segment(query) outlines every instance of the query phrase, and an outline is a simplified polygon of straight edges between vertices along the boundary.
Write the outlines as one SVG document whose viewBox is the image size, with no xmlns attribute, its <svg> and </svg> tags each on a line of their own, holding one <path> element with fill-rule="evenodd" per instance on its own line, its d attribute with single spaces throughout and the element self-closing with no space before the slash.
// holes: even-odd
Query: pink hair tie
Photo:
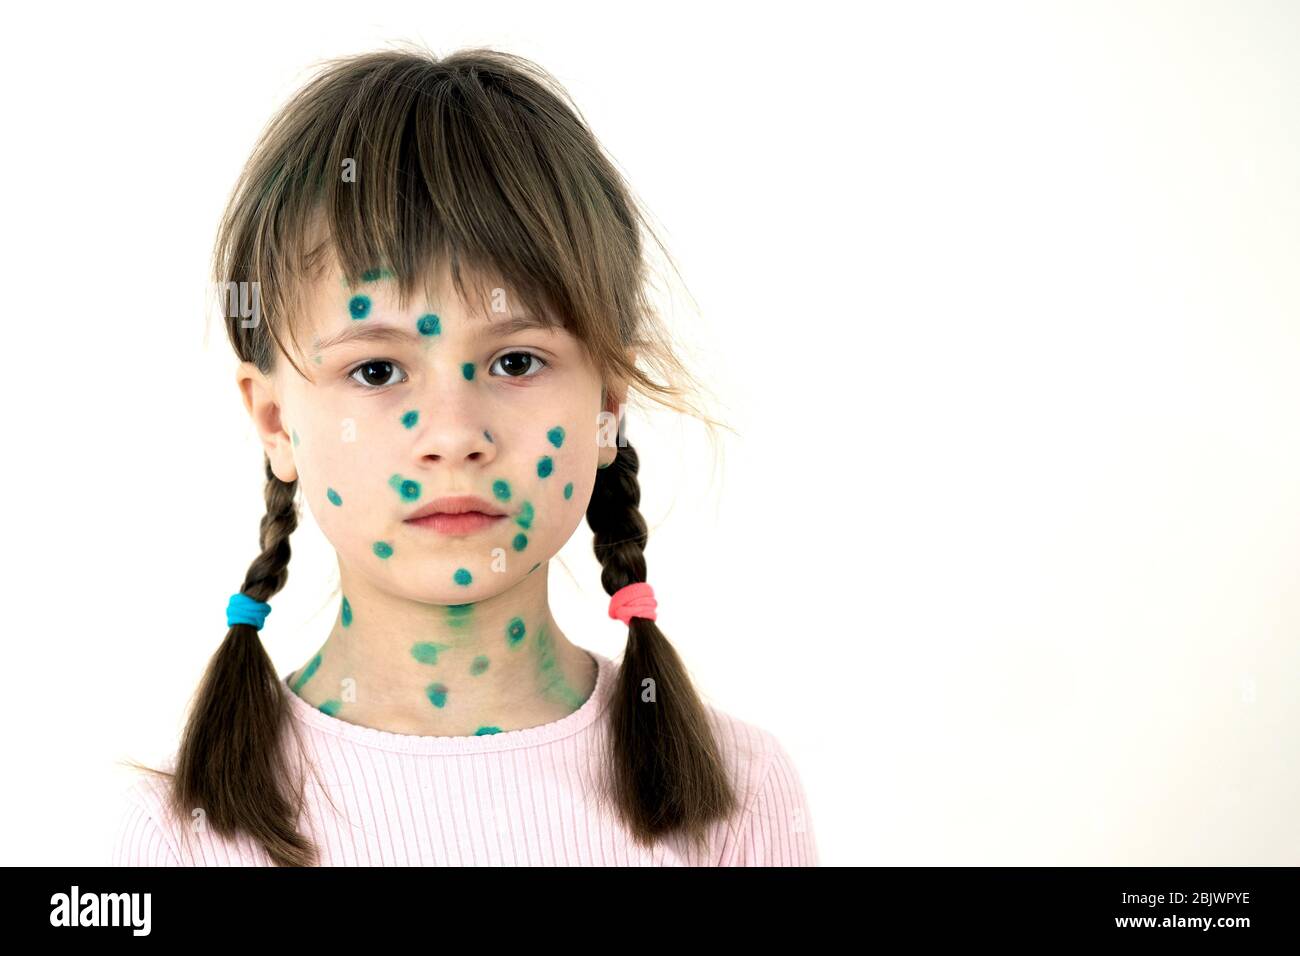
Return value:
<svg viewBox="0 0 1300 956">
<path fill-rule="evenodd" d="M 621 588 L 612 595 L 609 607 L 609 616 L 629 624 L 632 617 L 637 617 L 655 620 L 657 603 L 650 585 L 645 582 L 637 582 Z"/>
</svg>

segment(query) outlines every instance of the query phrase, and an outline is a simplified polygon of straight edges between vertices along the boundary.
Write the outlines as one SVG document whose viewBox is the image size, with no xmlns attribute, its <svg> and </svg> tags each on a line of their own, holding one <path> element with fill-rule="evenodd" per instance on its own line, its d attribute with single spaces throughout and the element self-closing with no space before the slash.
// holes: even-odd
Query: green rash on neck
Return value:
<svg viewBox="0 0 1300 956">
<path fill-rule="evenodd" d="M 519 617 L 515 617 L 508 624 L 506 633 L 508 646 L 511 648 L 516 648 L 522 643 L 526 635 L 526 629 L 523 619 Z"/>
<path fill-rule="evenodd" d="M 353 614 L 351 606 L 346 596 L 343 595 L 341 607 L 341 622 L 343 627 L 350 627 L 353 619 Z"/>
<path fill-rule="evenodd" d="M 493 482 L 493 494 L 499 500 L 504 501 L 508 501 L 511 495 L 511 491 L 508 482 L 500 479 Z"/>
<path fill-rule="evenodd" d="M 450 605 L 446 607 L 448 625 L 453 628 L 464 629 L 472 623 L 472 617 L 473 603 Z"/>
<path fill-rule="evenodd" d="M 445 707 L 448 691 L 447 685 L 440 683 L 435 683 L 430 685 L 426 689 L 426 694 L 433 705 L 439 708 Z"/>
<path fill-rule="evenodd" d="M 415 426 L 418 422 L 419 414 L 417 410 L 411 410 L 404 413 L 401 419 L 401 423 L 405 428 L 409 429 Z"/>
<path fill-rule="evenodd" d="M 553 472 L 553 460 L 548 456 L 544 456 L 538 460 L 537 469 L 537 473 L 540 478 L 548 477 Z"/>
<path fill-rule="evenodd" d="M 439 652 L 449 649 L 450 645 L 440 644 L 432 642 L 418 642 L 413 644 L 410 650 L 412 657 L 421 663 L 436 665 Z"/>
<path fill-rule="evenodd" d="M 398 493 L 405 501 L 413 501 L 419 498 L 421 493 L 421 487 L 419 483 L 413 480 L 403 479 L 399 474 L 395 474 L 390 477 L 388 482 Z"/>
<path fill-rule="evenodd" d="M 474 658 L 470 667 L 470 674 L 476 676 L 481 674 L 489 668 L 489 660 L 487 656 L 483 655 L 479 655 Z"/>
<path fill-rule="evenodd" d="M 335 699 L 325 700 L 317 709 L 330 716 L 335 716 L 341 707 L 342 701 Z"/>
<path fill-rule="evenodd" d="M 573 491 L 574 486 L 572 482 L 565 484 L 563 492 L 564 497 L 566 500 L 571 499 Z"/>
<path fill-rule="evenodd" d="M 560 426 L 556 426 L 547 431 L 547 438 L 557 449 L 562 446 L 565 435 L 564 429 Z"/>
<path fill-rule="evenodd" d="M 341 506 L 342 502 L 341 498 L 335 490 L 331 488 L 327 488 L 327 497 L 330 503 L 336 506 Z"/>
<path fill-rule="evenodd" d="M 295 693 L 299 692 L 304 685 L 311 679 L 320 665 L 322 660 L 322 655 L 318 653 L 312 659 L 292 686 Z"/>
<path fill-rule="evenodd" d="M 546 627 L 542 624 L 534 644 L 537 675 L 543 693 L 552 695 L 576 710 L 585 700 L 565 679 L 554 653 L 554 643 Z"/>
<path fill-rule="evenodd" d="M 520 513 L 515 520 L 523 529 L 529 529 L 536 513 L 530 501 L 524 501 L 521 507 Z"/>
<path fill-rule="evenodd" d="M 475 366 L 471 363 L 464 363 L 462 366 L 462 371 L 463 377 L 467 380 L 471 380 L 474 378 Z"/>
<path fill-rule="evenodd" d="M 420 334 L 424 336 L 436 336 L 440 334 L 440 320 L 438 315 L 430 313 L 423 316 L 417 321 L 417 329 Z"/>
<path fill-rule="evenodd" d="M 393 549 L 391 545 L 382 541 L 374 542 L 373 549 L 375 554 L 382 559 L 388 559 L 393 553 Z"/>
<path fill-rule="evenodd" d="M 369 314 L 371 307 L 371 301 L 369 297 L 364 295 L 356 295 L 351 298 L 348 306 L 350 314 L 353 320 L 362 320 Z"/>
<path fill-rule="evenodd" d="M 475 731 L 475 736 L 499 733 L 502 731 L 499 727 L 491 726 L 482 726 Z"/>
</svg>

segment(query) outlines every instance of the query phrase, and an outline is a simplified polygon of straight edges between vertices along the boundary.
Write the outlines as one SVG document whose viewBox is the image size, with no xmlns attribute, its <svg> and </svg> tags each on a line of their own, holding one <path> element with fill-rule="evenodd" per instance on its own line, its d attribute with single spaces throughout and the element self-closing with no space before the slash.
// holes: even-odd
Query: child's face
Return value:
<svg viewBox="0 0 1300 956">
<path fill-rule="evenodd" d="M 383 273 L 349 290 L 334 263 L 325 277 L 308 291 L 299 338 L 309 350 L 302 362 L 314 381 L 305 380 L 281 357 L 269 381 L 248 362 L 241 366 L 239 380 L 277 477 L 300 482 L 304 498 L 338 555 L 345 578 L 366 577 L 383 590 L 441 605 L 481 601 L 510 587 L 559 550 L 583 519 L 598 467 L 612 461 L 616 449 L 599 444 L 602 408 L 616 415 L 622 394 L 611 393 L 603 405 L 601 377 L 577 339 L 566 331 L 535 328 L 511 331 L 506 324 L 524 308 L 500 292 L 477 313 L 458 297 L 445 266 L 439 276 L 437 301 L 416 300 L 399 311 L 394 282 Z M 437 498 L 477 495 L 506 515 L 476 530 L 439 530 L 405 520 Z"/>
</svg>

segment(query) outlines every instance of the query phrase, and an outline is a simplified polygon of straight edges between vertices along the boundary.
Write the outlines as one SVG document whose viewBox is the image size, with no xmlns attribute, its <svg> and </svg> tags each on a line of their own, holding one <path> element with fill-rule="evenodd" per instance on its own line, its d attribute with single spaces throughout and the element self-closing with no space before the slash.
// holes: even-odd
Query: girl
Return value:
<svg viewBox="0 0 1300 956">
<path fill-rule="evenodd" d="M 475 49 L 439 59 L 423 52 L 381 52 L 334 61 L 273 119 L 244 171 L 221 223 L 214 260 L 218 287 L 230 289 L 226 332 L 240 361 L 237 382 L 266 452 L 261 548 L 227 607 L 228 631 L 202 680 L 176 755 L 132 786 L 114 851 L 118 865 L 393 865 L 426 864 L 815 865 L 816 849 L 799 776 L 774 736 L 704 704 L 656 620 L 656 601 L 647 579 L 636 452 L 623 435 L 622 406 L 630 388 L 684 412 L 687 374 L 664 343 L 645 288 L 641 227 L 650 231 L 621 178 L 554 80 L 526 59 Z M 312 659 L 282 680 L 258 637 L 273 595 L 285 585 L 299 491 L 338 556 L 343 595 L 333 630 Z M 627 648 L 618 663 L 571 643 L 547 607 L 547 568 L 586 514 L 613 617 L 628 626 Z"/>
</svg>

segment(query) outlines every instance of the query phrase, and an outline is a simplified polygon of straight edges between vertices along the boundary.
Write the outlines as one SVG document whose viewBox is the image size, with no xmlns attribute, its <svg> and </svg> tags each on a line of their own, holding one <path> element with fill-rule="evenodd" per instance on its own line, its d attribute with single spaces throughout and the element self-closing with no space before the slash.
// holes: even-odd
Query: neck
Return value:
<svg viewBox="0 0 1300 956">
<path fill-rule="evenodd" d="M 374 589 L 364 579 L 341 571 L 345 604 L 328 637 L 313 659 L 290 676 L 290 686 L 303 700 L 342 720 L 393 733 L 440 736 L 464 736 L 526 728 L 559 720 L 581 707 L 594 688 L 597 670 L 591 656 L 565 638 L 549 612 L 545 564 L 508 591 L 477 603 L 450 606 L 421 603 Z"/>
</svg>

